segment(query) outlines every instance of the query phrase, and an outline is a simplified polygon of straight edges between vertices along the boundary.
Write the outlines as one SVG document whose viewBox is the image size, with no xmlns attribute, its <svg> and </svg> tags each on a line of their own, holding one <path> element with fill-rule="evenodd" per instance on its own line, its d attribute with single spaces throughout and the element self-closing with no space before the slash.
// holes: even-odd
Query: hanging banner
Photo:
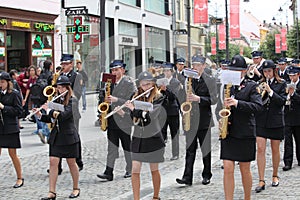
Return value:
<svg viewBox="0 0 300 200">
<path fill-rule="evenodd" d="M 208 0 L 194 0 L 194 23 L 196 24 L 198 23 L 203 24 L 207 24 L 208 22 Z"/>
<path fill-rule="evenodd" d="M 286 36 L 287 32 L 286 28 L 282 28 L 281 31 L 281 51 L 287 51 L 287 47 Z"/>
<path fill-rule="evenodd" d="M 240 0 L 230 0 L 230 37 L 233 38 L 240 38 L 240 24 L 239 20 L 240 6 Z"/>
<path fill-rule="evenodd" d="M 216 37 L 211 37 L 211 55 L 216 55 Z"/>
<path fill-rule="evenodd" d="M 220 24 L 219 27 L 219 49 L 221 50 L 225 50 L 226 48 L 226 28 L 224 24 Z"/>
<path fill-rule="evenodd" d="M 279 53 L 277 54 L 281 53 L 281 34 L 275 34 L 275 53 Z"/>
</svg>

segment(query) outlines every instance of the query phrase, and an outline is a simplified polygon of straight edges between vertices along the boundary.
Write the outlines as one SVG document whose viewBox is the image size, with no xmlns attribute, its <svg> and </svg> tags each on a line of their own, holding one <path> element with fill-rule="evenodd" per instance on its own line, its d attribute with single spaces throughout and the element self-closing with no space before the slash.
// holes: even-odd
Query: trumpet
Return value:
<svg viewBox="0 0 300 200">
<path fill-rule="evenodd" d="M 28 120 L 29 119 L 43 108 L 41 107 L 40 106 L 37 110 L 28 115 L 25 119 Z M 50 101 L 48 102 L 52 102 L 64 95 L 69 91 L 67 89 L 66 91 L 57 96 Z M 45 87 L 44 91 L 46 89 Z"/>
<path fill-rule="evenodd" d="M 266 87 L 267 83 L 265 82 L 261 82 L 263 83 L 260 83 L 258 87 L 259 87 L 261 96 L 262 97 L 265 95 L 266 91 Z"/>
<path fill-rule="evenodd" d="M 252 78 L 255 76 L 254 70 L 255 66 L 253 65 L 252 64 L 249 68 L 249 70 L 247 72 L 247 77 Z"/>
</svg>

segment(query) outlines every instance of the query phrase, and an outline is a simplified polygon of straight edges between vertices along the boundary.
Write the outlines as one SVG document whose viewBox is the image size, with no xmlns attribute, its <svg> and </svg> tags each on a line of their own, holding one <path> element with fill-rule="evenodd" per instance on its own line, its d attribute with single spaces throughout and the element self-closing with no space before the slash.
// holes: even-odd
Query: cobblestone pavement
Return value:
<svg viewBox="0 0 300 200">
<path fill-rule="evenodd" d="M 95 176 L 97 174 L 102 173 L 105 167 L 107 142 L 106 134 L 100 131 L 94 124 L 96 113 L 95 111 L 96 105 L 95 95 L 88 95 L 88 107 L 87 112 L 83 113 L 80 125 L 80 133 L 82 141 L 84 168 L 80 173 L 80 179 L 79 183 L 81 191 L 79 199 L 89 200 L 90 199 L 100 200 L 109 199 L 121 200 L 132 199 L 131 183 L 130 179 L 123 179 L 125 163 L 122 151 L 120 151 L 120 157 L 116 163 L 116 168 L 114 172 L 114 180 L 110 182 L 103 182 Z M 32 199 L 39 199 L 47 195 L 48 189 L 48 174 L 45 172 L 49 165 L 48 156 L 48 146 L 41 144 L 37 135 L 32 135 L 36 125 L 29 122 L 21 122 L 25 128 L 21 131 L 22 149 L 18 150 L 21 160 L 22 167 L 25 180 L 23 187 L 16 189 L 11 188 L 16 179 L 14 170 L 6 149 L 2 149 L 2 155 L 0 158 L 0 200 L 21 199 L 27 200 Z M 191 200 L 206 199 L 224 199 L 223 186 L 223 171 L 221 167 L 222 162 L 219 159 L 219 145 L 217 129 L 213 127 L 212 134 L 212 170 L 213 176 L 211 180 L 211 184 L 205 186 L 201 184 L 202 156 L 200 150 L 198 150 L 195 165 L 193 186 L 187 187 L 178 185 L 174 179 L 181 178 L 183 173 L 185 150 L 185 139 L 183 135 L 180 135 L 180 159 L 175 161 L 169 161 L 171 154 L 171 147 L 170 139 L 167 144 L 165 156 L 165 162 L 160 165 L 162 180 L 160 197 L 164 200 L 191 199 Z M 282 171 L 283 162 L 281 160 L 279 173 L 280 179 L 280 186 L 271 188 L 272 174 L 271 155 L 269 143 L 268 142 L 267 153 L 266 176 L 266 189 L 257 195 L 254 190 L 258 182 L 258 176 L 256 162 L 253 162 L 251 166 L 253 174 L 253 178 L 252 199 L 300 199 L 300 190 L 296 188 L 300 185 L 300 167 L 294 165 L 292 170 L 285 172 Z M 57 186 L 57 200 L 67 199 L 72 190 L 72 180 L 66 163 L 64 159 L 63 166 L 63 173 L 58 177 Z M 146 200 L 152 200 L 152 187 L 151 176 L 148 165 L 144 164 L 142 168 L 141 181 L 141 199 Z M 234 199 L 243 199 L 243 190 L 238 165 L 236 165 L 235 176 L 235 190 Z M 283 142 L 281 145 L 281 153 L 283 148 Z"/>
</svg>

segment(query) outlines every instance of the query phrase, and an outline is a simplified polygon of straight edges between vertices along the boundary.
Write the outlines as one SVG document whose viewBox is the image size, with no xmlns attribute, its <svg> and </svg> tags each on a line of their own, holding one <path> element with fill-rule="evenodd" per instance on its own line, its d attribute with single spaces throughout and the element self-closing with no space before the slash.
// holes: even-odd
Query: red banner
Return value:
<svg viewBox="0 0 300 200">
<path fill-rule="evenodd" d="M 226 48 L 226 28 L 224 24 L 220 24 L 219 27 L 219 49 L 221 50 L 225 50 Z"/>
<path fill-rule="evenodd" d="M 230 37 L 233 38 L 240 38 L 240 24 L 239 20 L 240 6 L 240 0 L 230 0 Z"/>
<path fill-rule="evenodd" d="M 275 53 L 281 53 L 281 34 L 275 34 Z"/>
<path fill-rule="evenodd" d="M 286 28 L 282 28 L 281 31 L 281 51 L 287 51 L 287 47 L 286 36 L 287 32 Z"/>
<path fill-rule="evenodd" d="M 216 37 L 211 37 L 211 55 L 216 55 Z"/>
<path fill-rule="evenodd" d="M 194 0 L 194 21 L 195 25 L 196 23 L 207 24 L 208 22 L 208 0 Z"/>
</svg>

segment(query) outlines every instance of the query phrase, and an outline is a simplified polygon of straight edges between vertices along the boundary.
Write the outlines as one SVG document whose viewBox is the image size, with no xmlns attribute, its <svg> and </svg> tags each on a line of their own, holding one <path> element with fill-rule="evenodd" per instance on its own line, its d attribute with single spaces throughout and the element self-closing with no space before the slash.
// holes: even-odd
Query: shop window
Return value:
<svg viewBox="0 0 300 200">
<path fill-rule="evenodd" d="M 52 60 L 52 35 L 48 34 L 32 34 L 31 39 L 32 37 L 32 53 L 33 65 L 43 68 L 43 62 L 46 60 Z"/>
<path fill-rule="evenodd" d="M 2 31 L 0 31 L 0 70 L 5 70 L 5 45 L 4 40 L 5 42 L 4 37 L 4 32 Z"/>
<path fill-rule="evenodd" d="M 145 9 L 149 11 L 161 14 L 166 14 L 166 10 L 167 4 L 168 1 L 162 0 L 145 0 Z"/>
<path fill-rule="evenodd" d="M 140 6 L 140 0 L 119 0 L 119 2 L 130 5 L 135 6 L 141 7 Z"/>
</svg>

